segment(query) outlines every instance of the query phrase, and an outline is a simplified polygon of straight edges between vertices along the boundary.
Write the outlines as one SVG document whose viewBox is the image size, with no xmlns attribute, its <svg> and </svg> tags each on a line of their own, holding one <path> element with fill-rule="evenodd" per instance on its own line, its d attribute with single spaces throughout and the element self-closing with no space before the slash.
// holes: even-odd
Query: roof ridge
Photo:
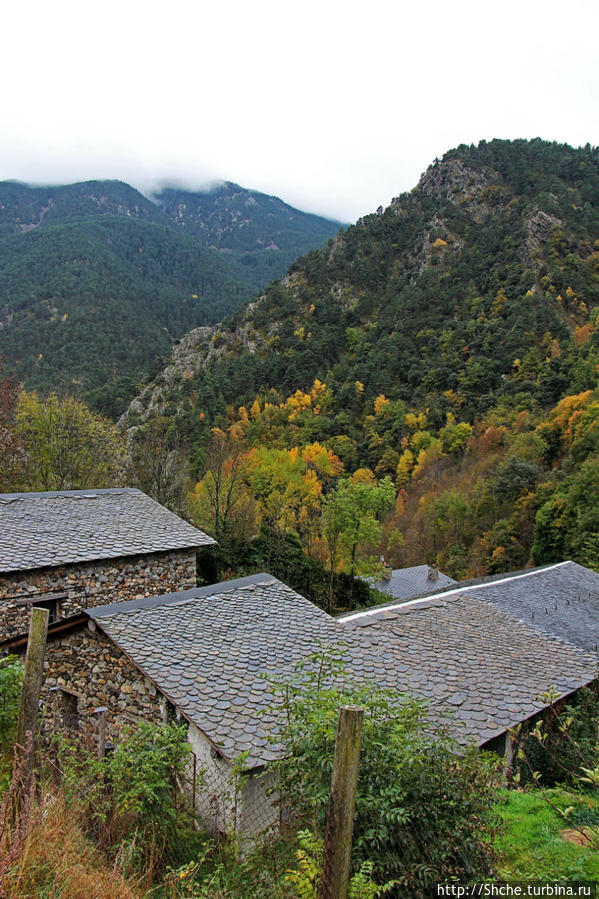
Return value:
<svg viewBox="0 0 599 899">
<path fill-rule="evenodd" d="M 130 612 L 143 611 L 154 608 L 179 604 L 214 595 L 228 593 L 255 584 L 266 584 L 278 583 L 284 586 L 278 579 L 266 573 L 260 573 L 239 578 L 200 587 L 195 587 L 170 593 L 144 597 L 133 600 L 119 601 L 86 609 L 85 613 L 94 620 Z"/>
<path fill-rule="evenodd" d="M 145 495 L 139 488 L 131 487 L 115 487 L 111 488 L 92 488 L 73 490 L 47 491 L 29 491 L 25 492 L 0 494 L 0 502 L 5 501 L 23 500 L 47 498 L 71 498 L 109 494 L 133 493 L 137 493 Z"/>
<path fill-rule="evenodd" d="M 2 512 L 2 526 L 0 536 L 0 572 L 24 571 L 68 564 L 75 564 L 198 548 L 216 544 L 213 538 L 137 488 L 103 488 L 98 490 L 62 491 L 0 495 L 0 508 Z"/>
</svg>

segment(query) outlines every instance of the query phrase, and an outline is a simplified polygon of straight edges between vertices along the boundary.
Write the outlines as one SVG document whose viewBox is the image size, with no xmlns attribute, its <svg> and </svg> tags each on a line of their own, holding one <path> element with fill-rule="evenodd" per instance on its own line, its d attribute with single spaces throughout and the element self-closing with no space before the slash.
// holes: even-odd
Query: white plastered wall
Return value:
<svg viewBox="0 0 599 899">
<path fill-rule="evenodd" d="M 188 729 L 188 739 L 196 759 L 196 787 L 194 800 L 197 813 L 204 826 L 212 832 L 235 836 L 242 843 L 267 833 L 277 834 L 279 826 L 279 808 L 276 795 L 269 792 L 273 782 L 272 775 L 258 768 L 246 778 L 236 791 L 232 767 L 211 745 L 204 735 L 191 723 Z M 191 771 L 188 775 L 188 788 L 192 781 Z"/>
</svg>

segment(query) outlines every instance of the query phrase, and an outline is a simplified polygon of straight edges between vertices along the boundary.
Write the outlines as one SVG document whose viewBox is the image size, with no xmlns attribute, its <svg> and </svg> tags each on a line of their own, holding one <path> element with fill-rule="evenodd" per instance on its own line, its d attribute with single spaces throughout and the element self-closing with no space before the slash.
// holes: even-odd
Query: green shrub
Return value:
<svg viewBox="0 0 599 899">
<path fill-rule="evenodd" d="M 15 739 L 23 673 L 23 667 L 18 657 L 11 654 L 0 660 L 0 793 L 9 785 L 12 767 L 13 745 Z"/>
<path fill-rule="evenodd" d="M 285 877 L 285 882 L 293 885 L 296 894 L 299 899 L 317 899 L 320 895 L 323 847 L 323 841 L 309 831 L 301 831 L 297 834 L 300 848 L 295 852 L 297 865 L 296 869 L 288 871 Z M 388 893 L 397 885 L 391 881 L 383 885 L 376 884 L 372 878 L 374 866 L 372 862 L 367 861 L 361 863 L 359 870 L 354 874 L 348 886 L 348 899 L 375 899 Z"/>
<path fill-rule="evenodd" d="M 179 864 L 189 859 L 197 847 L 198 837 L 190 810 L 177 785 L 184 775 L 190 748 L 186 740 L 186 725 L 171 724 L 158 726 L 149 722 L 140 722 L 137 726 L 123 731 L 114 751 L 100 762 L 85 749 L 58 736 L 56 740 L 60 768 L 67 800 L 76 798 L 87 804 L 90 826 L 100 846 L 112 854 L 118 854 L 122 866 L 136 870 L 158 869 L 167 864 Z"/>
<path fill-rule="evenodd" d="M 456 746 L 442 729 L 433 729 L 422 704 L 377 688 L 354 685 L 345 677 L 339 655 L 311 659 L 299 669 L 293 683 L 282 687 L 284 722 L 279 737 L 287 748 L 286 756 L 272 766 L 278 774 L 280 794 L 299 821 L 324 831 L 339 706 L 350 704 L 365 708 L 357 793 L 352 862 L 355 873 L 365 861 L 372 862 L 375 880 L 400 882 L 403 896 L 417 897 L 428 895 L 433 885 L 451 876 L 464 880 L 481 880 L 490 873 L 492 860 L 491 839 L 494 821 L 490 811 L 497 788 L 497 760 L 471 747 L 464 749 Z"/>
<path fill-rule="evenodd" d="M 516 780 L 523 785 L 540 781 L 547 786 L 563 783 L 571 785 L 577 782 L 582 766 L 593 768 L 599 763 L 599 687 L 589 686 L 577 692 L 565 705 L 553 696 L 546 696 L 550 703 L 549 709 L 543 720 L 527 732 L 524 727 L 517 731 L 518 751 L 516 763 Z"/>
<path fill-rule="evenodd" d="M 14 741 L 16 725 L 18 714 L 23 672 L 23 666 L 17 656 L 9 655 L 0 660 L 0 751 L 7 751 Z"/>
</svg>

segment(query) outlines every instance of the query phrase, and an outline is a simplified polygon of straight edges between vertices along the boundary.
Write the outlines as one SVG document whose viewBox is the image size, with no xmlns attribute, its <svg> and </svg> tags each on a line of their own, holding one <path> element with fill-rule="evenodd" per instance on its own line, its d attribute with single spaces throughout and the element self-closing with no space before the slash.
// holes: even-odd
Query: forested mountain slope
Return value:
<svg viewBox="0 0 599 899">
<path fill-rule="evenodd" d="M 0 183 L 0 357 L 31 388 L 76 390 L 107 414 L 120 413 L 138 378 L 169 350 L 173 340 L 194 326 L 213 323 L 229 314 L 271 280 L 281 274 L 298 254 L 324 241 L 338 230 L 337 223 L 302 213 L 273 198 L 230 185 L 197 194 L 166 190 L 152 201 L 122 182 L 89 182 L 54 188 L 34 188 L 13 182 Z"/>
<path fill-rule="evenodd" d="M 135 403 L 132 411 L 143 414 L 145 405 L 166 400 L 188 410 L 197 407 L 213 415 L 218 408 L 210 399 L 215 391 L 226 403 L 252 401 L 255 395 L 273 388 L 285 392 L 308 388 L 315 377 L 325 380 L 338 397 L 335 412 L 357 411 L 379 394 L 427 408 L 430 419 L 441 424 L 449 410 L 471 420 L 496 403 L 499 396 L 525 395 L 549 406 L 571 386 L 588 386 L 593 377 L 570 346 L 570 335 L 585 327 L 598 300 L 599 252 L 594 245 L 599 235 L 599 150 L 578 150 L 537 140 L 483 143 L 477 148 L 460 147 L 429 167 L 415 190 L 398 198 L 385 210 L 360 220 L 319 251 L 313 251 L 293 265 L 283 280 L 270 286 L 263 296 L 211 333 L 188 334 L 173 356 L 176 361 Z M 171 384 L 177 372 L 185 378 L 185 397 Z"/>
<path fill-rule="evenodd" d="M 283 525 L 297 535 L 308 554 L 334 565 L 326 518 L 340 473 L 357 477 L 356 488 L 366 480 L 390 478 L 397 492 L 394 512 L 385 514 L 382 538 L 370 551 L 384 552 L 395 567 L 435 560 L 449 574 L 460 577 L 568 558 L 599 567 L 599 515 L 594 498 L 599 492 L 599 309 L 599 150 L 536 141 L 496 141 L 453 150 L 426 170 L 417 187 L 296 262 L 284 278 L 218 328 L 190 331 L 175 347 L 170 363 L 131 405 L 122 424 L 135 425 L 158 418 L 174 425 L 192 451 L 202 503 L 210 493 L 211 427 L 229 432 L 230 468 L 242 448 L 250 454 L 246 509 L 252 501 L 275 529 Z M 310 512 L 287 481 L 277 510 L 263 486 L 266 445 L 278 454 L 276 465 L 305 466 L 304 479 L 318 469 L 316 444 L 332 455 Z"/>
<path fill-rule="evenodd" d="M 165 188 L 153 195 L 153 199 L 174 224 L 196 237 L 203 245 L 226 250 L 250 251 L 263 249 L 292 251 L 298 256 L 298 248 L 303 247 L 305 251 L 322 244 L 339 228 L 339 224 L 316 215 L 305 213 L 293 208 L 276 197 L 245 189 L 230 181 L 214 186 L 211 190 L 194 192 L 173 187 Z"/>
</svg>

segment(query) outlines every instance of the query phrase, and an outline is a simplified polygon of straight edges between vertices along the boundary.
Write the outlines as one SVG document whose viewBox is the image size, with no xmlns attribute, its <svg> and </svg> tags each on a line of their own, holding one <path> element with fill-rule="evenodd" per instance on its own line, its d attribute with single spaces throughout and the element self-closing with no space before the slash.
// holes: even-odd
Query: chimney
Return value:
<svg viewBox="0 0 599 899">
<path fill-rule="evenodd" d="M 386 563 L 384 555 L 381 554 L 379 557 L 379 561 L 383 567 L 382 574 L 382 580 L 386 581 L 390 581 L 392 577 L 392 571 L 391 566 Z"/>
<path fill-rule="evenodd" d="M 433 582 L 437 582 L 439 578 L 439 573 L 436 565 L 434 564 L 429 566 L 428 571 L 428 580 Z"/>
</svg>

